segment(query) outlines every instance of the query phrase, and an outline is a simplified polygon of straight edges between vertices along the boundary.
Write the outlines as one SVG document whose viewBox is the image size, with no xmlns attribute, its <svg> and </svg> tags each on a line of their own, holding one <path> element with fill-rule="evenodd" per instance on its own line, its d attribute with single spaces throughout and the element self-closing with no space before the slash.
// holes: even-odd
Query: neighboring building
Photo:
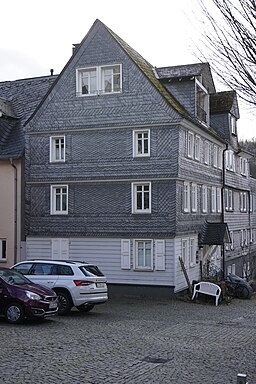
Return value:
<svg viewBox="0 0 256 384">
<path fill-rule="evenodd" d="M 0 82 L 0 263 L 10 266 L 17 261 L 25 257 L 24 213 L 24 153 L 25 149 L 24 130 L 23 126 L 26 120 L 34 110 L 36 106 L 46 92 L 52 82 L 54 77 L 43 77 L 45 78 L 28 79 L 13 81 Z"/>
<path fill-rule="evenodd" d="M 226 271 L 235 263 L 241 264 L 241 254 L 237 252 L 233 255 L 229 243 L 234 240 L 228 229 L 230 225 L 234 233 L 240 222 L 233 222 L 234 212 L 222 209 L 225 205 L 222 196 L 229 199 L 229 189 L 244 191 L 256 190 L 255 183 L 249 176 L 247 166 L 247 154 L 238 151 L 237 136 L 232 127 L 239 116 L 236 98 L 232 92 L 232 102 L 221 109 L 221 97 L 228 99 L 229 93 L 216 93 L 209 65 L 205 63 L 162 68 L 153 67 L 100 21 L 96 20 L 92 27 L 80 44 L 75 45 L 73 55 L 51 87 L 25 123 L 25 220 L 26 258 L 60 259 L 65 258 L 94 262 L 104 271 L 110 285 L 121 292 L 125 289 L 135 293 L 177 292 L 187 287 L 181 264 L 182 260 L 191 281 L 200 279 L 202 271 L 212 261 L 219 267 L 225 267 Z M 255 231 L 255 221 L 246 219 L 256 214 L 254 210 L 245 216 L 245 206 L 241 205 L 236 217 L 243 217 L 245 229 Z M 233 161 L 231 150 L 236 152 L 242 167 L 240 173 L 231 169 L 223 171 Z M 251 244 L 251 252 L 255 252 L 254 240 Z"/>
</svg>

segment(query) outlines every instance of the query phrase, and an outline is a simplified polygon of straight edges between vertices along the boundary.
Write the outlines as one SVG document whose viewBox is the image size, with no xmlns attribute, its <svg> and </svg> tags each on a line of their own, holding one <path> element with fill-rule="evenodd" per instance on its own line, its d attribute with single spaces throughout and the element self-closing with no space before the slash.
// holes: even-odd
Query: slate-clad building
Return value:
<svg viewBox="0 0 256 384">
<path fill-rule="evenodd" d="M 239 117 L 236 94 L 228 92 L 216 93 L 209 65 L 204 63 L 161 68 L 155 68 L 97 19 L 81 43 L 75 45 L 72 56 L 59 76 L 55 77 L 23 125 L 25 136 L 25 195 L 24 236 L 26 247 L 25 258 L 63 259 L 68 258 L 96 263 L 105 273 L 109 283 L 114 289 L 145 293 L 164 292 L 170 294 L 188 287 L 180 264 L 182 259 L 190 280 L 199 280 L 205 267 L 212 263 L 217 267 L 240 274 L 250 269 L 248 261 L 254 256 L 255 216 L 253 203 L 255 190 L 254 180 L 249 176 L 248 155 L 239 149 L 235 122 Z M 238 235 L 249 237 L 250 233 L 250 251 L 235 245 Z"/>
</svg>

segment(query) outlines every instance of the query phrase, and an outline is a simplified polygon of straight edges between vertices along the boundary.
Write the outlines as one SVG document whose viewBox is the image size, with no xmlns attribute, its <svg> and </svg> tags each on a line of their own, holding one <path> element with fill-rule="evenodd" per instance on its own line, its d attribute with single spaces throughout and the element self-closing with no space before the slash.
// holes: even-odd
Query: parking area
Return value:
<svg viewBox="0 0 256 384">
<path fill-rule="evenodd" d="M 149 299 L 128 297 L 122 298 L 111 296 L 108 303 L 95 307 L 93 311 L 86 314 L 75 310 L 68 316 L 59 316 L 38 322 L 30 321 L 22 325 L 10 325 L 0 320 L 1 339 L 0 382 L 11 384 L 59 384 L 98 384 L 159 383 L 197 384 L 236 383 L 237 373 L 245 373 L 249 384 L 256 384 L 256 315 L 255 311 L 256 299 L 254 294 L 251 300 L 233 300 L 230 305 L 223 303 L 216 308 L 213 302 L 205 303 L 153 298 Z"/>
</svg>

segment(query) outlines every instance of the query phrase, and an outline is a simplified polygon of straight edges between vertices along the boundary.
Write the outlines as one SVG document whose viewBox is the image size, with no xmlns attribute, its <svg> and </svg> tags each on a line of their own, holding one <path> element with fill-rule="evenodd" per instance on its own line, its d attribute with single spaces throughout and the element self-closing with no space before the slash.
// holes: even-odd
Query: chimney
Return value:
<svg viewBox="0 0 256 384">
<path fill-rule="evenodd" d="M 54 69 L 50 69 L 50 73 L 52 77 L 53 75 Z"/>
</svg>

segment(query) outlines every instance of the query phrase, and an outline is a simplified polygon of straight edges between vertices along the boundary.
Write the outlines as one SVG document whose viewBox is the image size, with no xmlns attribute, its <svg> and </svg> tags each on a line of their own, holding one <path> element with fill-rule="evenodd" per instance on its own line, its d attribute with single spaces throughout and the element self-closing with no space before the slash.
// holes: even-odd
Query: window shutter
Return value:
<svg viewBox="0 0 256 384">
<path fill-rule="evenodd" d="M 67 239 L 52 239 L 52 259 L 69 259 L 69 240 Z"/>
<path fill-rule="evenodd" d="M 121 269 L 129 269 L 131 268 L 130 251 L 130 240 L 121 240 Z"/>
<path fill-rule="evenodd" d="M 60 259 L 60 243 L 59 239 L 52 239 L 52 257 L 53 261 L 55 259 Z"/>
<path fill-rule="evenodd" d="M 155 243 L 155 269 L 158 270 L 165 270 L 165 240 L 156 240 Z"/>
<path fill-rule="evenodd" d="M 60 255 L 61 259 L 69 259 L 69 240 L 67 239 L 60 239 L 61 243 L 61 250 Z"/>
</svg>

